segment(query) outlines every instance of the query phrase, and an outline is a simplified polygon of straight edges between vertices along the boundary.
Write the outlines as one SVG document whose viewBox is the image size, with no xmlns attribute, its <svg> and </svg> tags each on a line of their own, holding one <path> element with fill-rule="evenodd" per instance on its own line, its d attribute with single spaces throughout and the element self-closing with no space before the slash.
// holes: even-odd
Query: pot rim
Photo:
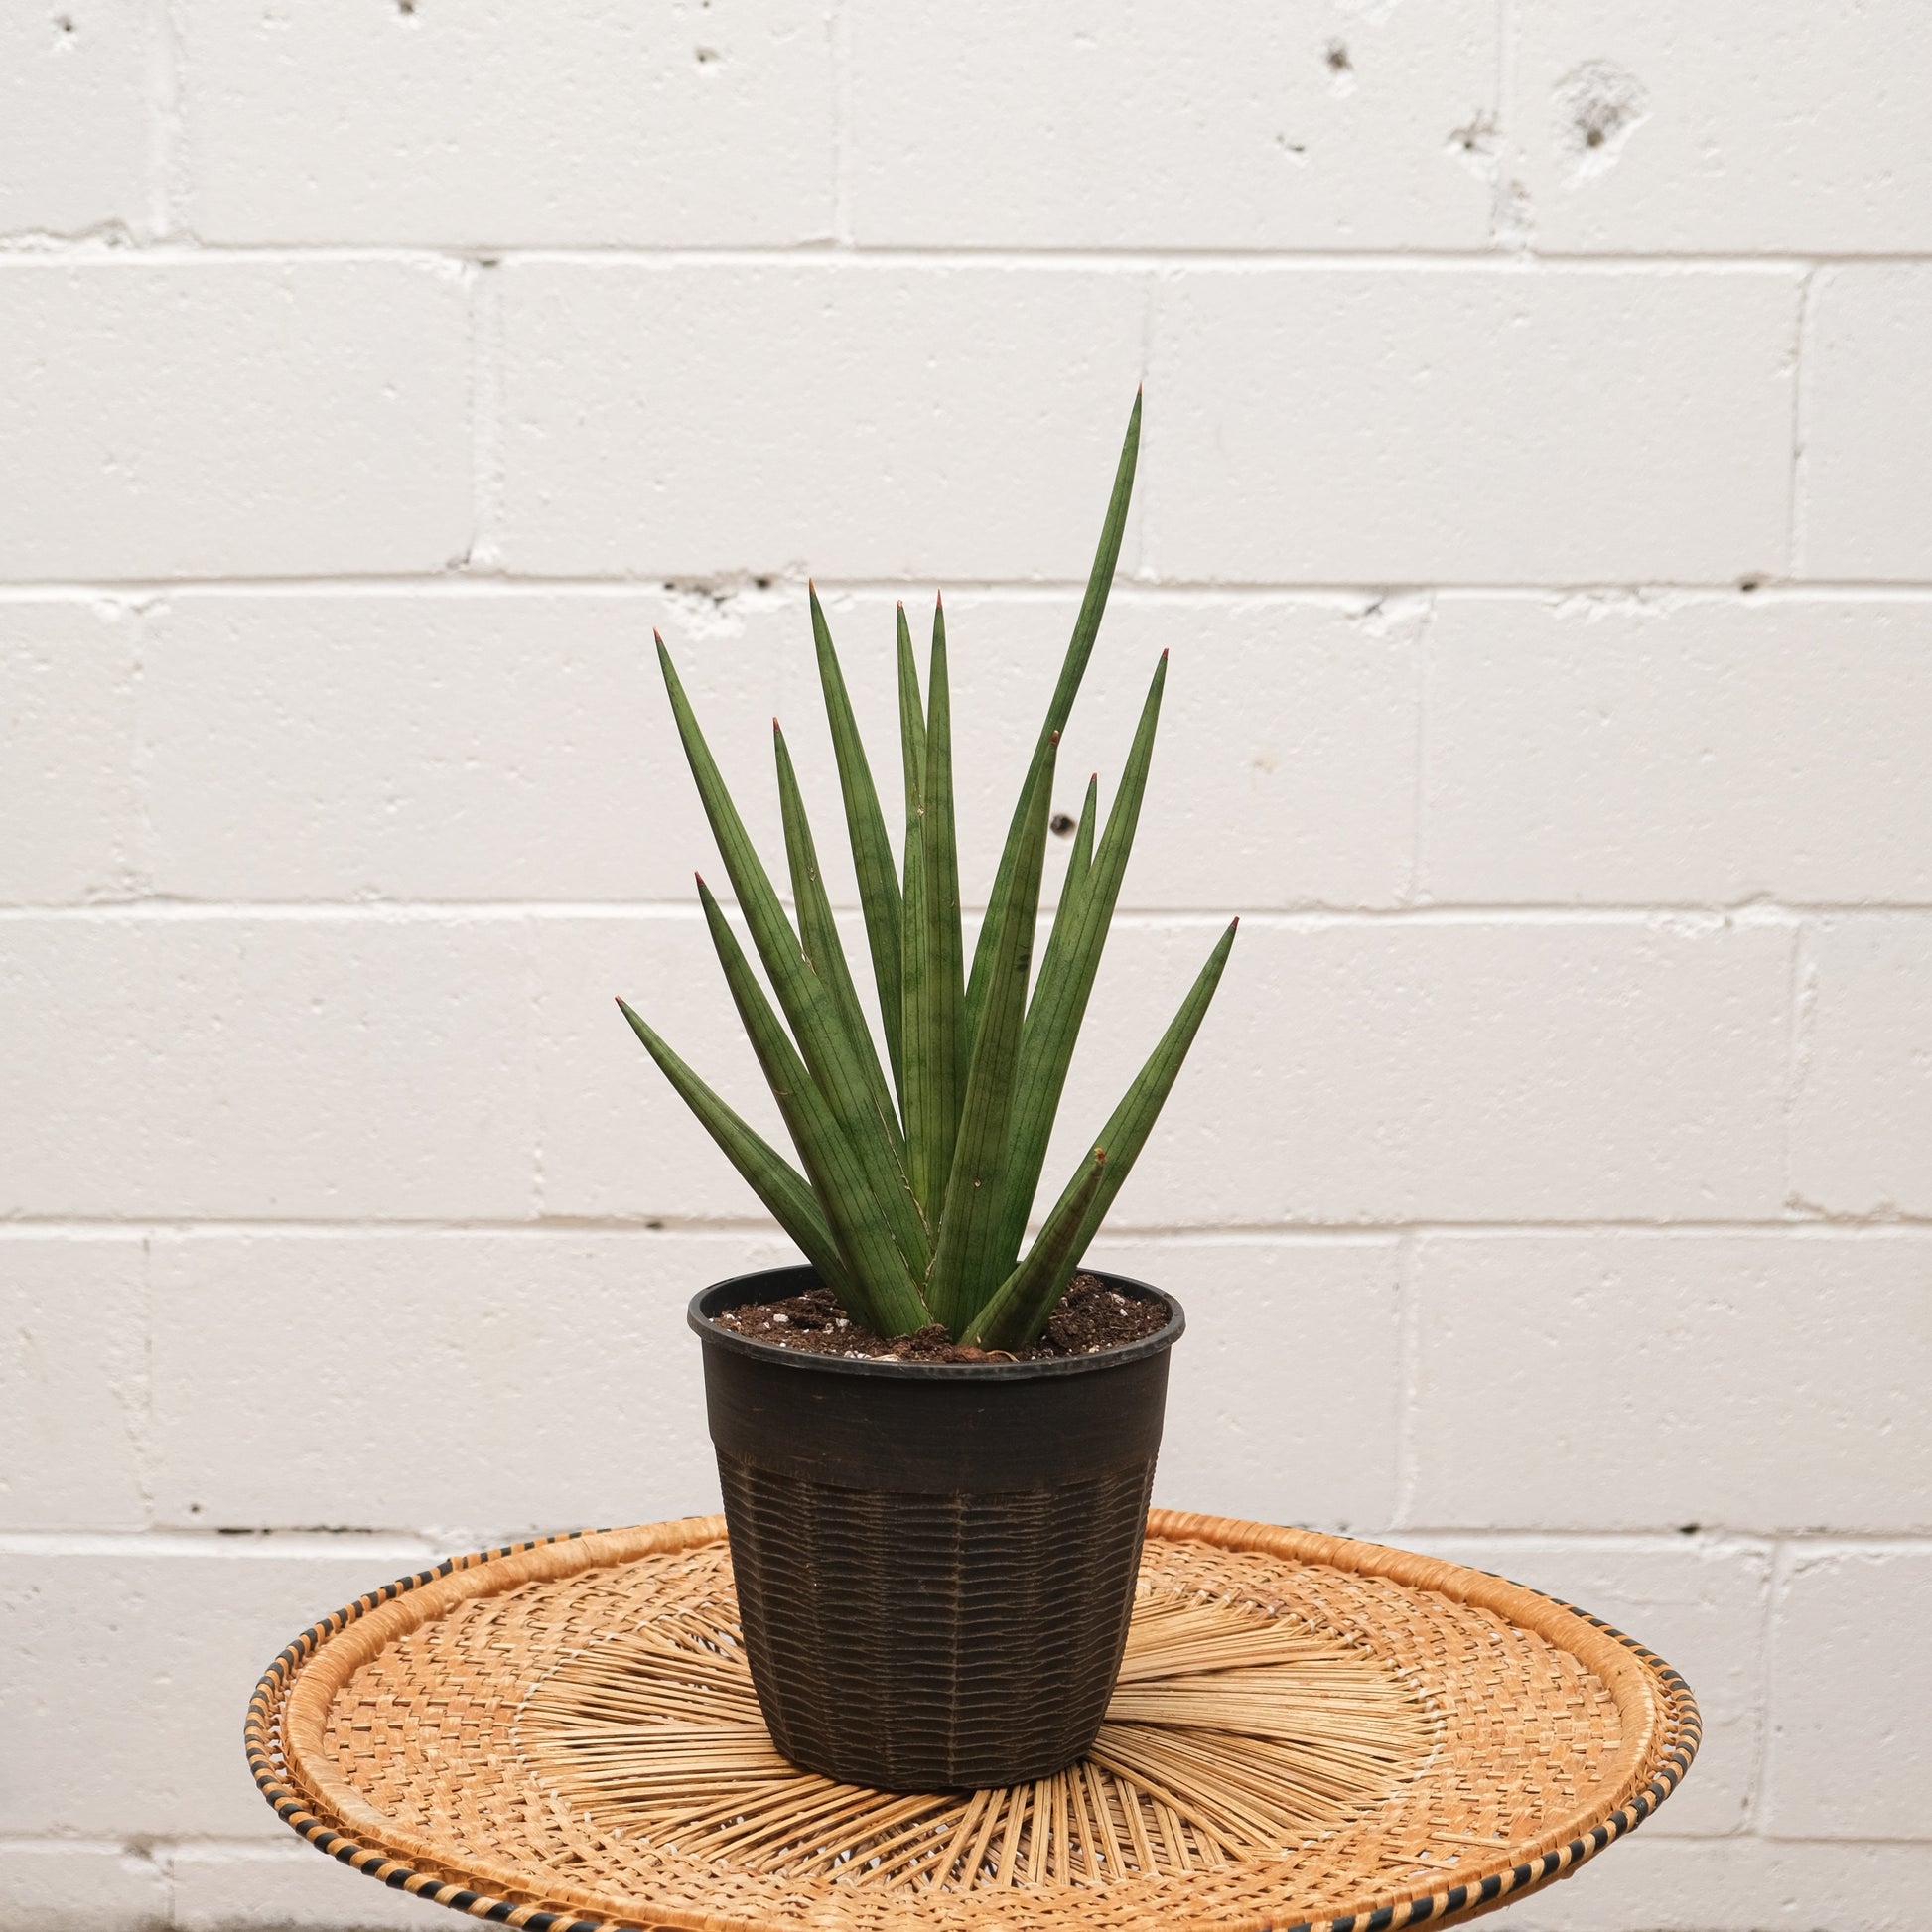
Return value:
<svg viewBox="0 0 1932 1932">
<path fill-rule="evenodd" d="M 1161 1302 L 1170 1310 L 1170 1320 L 1152 1335 L 1089 1354 L 1033 1361 L 970 1363 L 937 1363 L 816 1354 L 741 1334 L 715 1323 L 706 1305 L 734 1308 L 798 1292 L 798 1286 L 787 1285 L 779 1295 L 739 1294 L 728 1302 L 722 1298 L 748 1284 L 766 1282 L 777 1288 L 777 1278 L 803 1278 L 816 1285 L 817 1273 L 807 1265 L 754 1271 L 718 1282 L 694 1295 L 687 1307 L 687 1322 L 707 1346 L 718 1346 L 778 1366 L 832 1374 L 893 1377 L 901 1380 L 954 1383 L 973 1380 L 1009 1382 L 1056 1379 L 1122 1366 L 1169 1350 L 1184 1331 L 1185 1317 L 1180 1304 L 1171 1293 L 1100 1267 L 1078 1269 L 1138 1298 Z"/>
</svg>

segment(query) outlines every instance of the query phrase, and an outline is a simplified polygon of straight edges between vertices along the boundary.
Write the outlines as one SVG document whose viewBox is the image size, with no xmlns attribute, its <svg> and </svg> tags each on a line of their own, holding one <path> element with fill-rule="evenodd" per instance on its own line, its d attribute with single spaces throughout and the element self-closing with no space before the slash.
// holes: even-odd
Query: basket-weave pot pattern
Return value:
<svg viewBox="0 0 1932 1932">
<path fill-rule="evenodd" d="M 744 1645 L 769 1733 L 793 1763 L 846 1782 L 904 1792 L 1003 1785 L 1055 1776 L 1088 1749 L 1104 1716 L 1128 1628 L 1149 1496 L 1162 1434 L 1170 1352 L 1185 1325 L 1175 1298 L 1120 1275 L 1099 1277 L 1117 1293 L 1166 1310 L 1160 1330 L 1121 1346 L 1046 1361 L 965 1365 L 861 1360 L 810 1354 L 735 1333 L 714 1318 L 725 1310 L 783 1299 L 816 1281 L 807 1269 L 738 1276 L 694 1297 L 688 1319 L 702 1341 L 707 1408 L 730 1532 Z"/>
<path fill-rule="evenodd" d="M 910 1791 L 1007 1784 L 1053 1774 L 1088 1750 L 1104 1716 L 1125 1642 L 1153 1471 L 1150 1461 L 1106 1477 L 1047 1490 L 975 1496 L 870 1493 L 799 1481 L 719 1453 L 749 1667 L 774 1743 L 794 1763 L 854 1782 Z M 841 1587 L 766 1602 L 764 1584 L 778 1589 L 826 1569 L 840 1576 Z"/>
</svg>

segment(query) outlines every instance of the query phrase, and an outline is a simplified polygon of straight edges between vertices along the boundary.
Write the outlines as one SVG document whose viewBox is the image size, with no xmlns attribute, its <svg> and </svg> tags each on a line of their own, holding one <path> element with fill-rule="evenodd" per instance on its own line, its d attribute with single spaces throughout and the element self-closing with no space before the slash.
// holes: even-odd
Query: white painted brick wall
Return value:
<svg viewBox="0 0 1932 1932">
<path fill-rule="evenodd" d="M 848 10 L 855 114 L 850 134 L 852 229 L 860 243 L 910 246 L 1227 249 L 1475 247 L 1488 239 L 1491 196 L 1481 165 L 1444 165 L 1455 130 L 1494 114 L 1496 0 L 1445 0 L 1426 8 L 1333 7 L 1325 19 L 1271 9 L 1227 9 L 1208 34 L 1188 9 L 1146 0 L 1037 9 L 1014 0 L 966 12 L 933 0 L 860 0 Z"/>
<path fill-rule="evenodd" d="M 1539 244 L 1561 252 L 1887 254 L 1923 251 L 1932 241 L 1932 153 L 1918 136 L 1919 81 L 1932 62 L 1932 21 L 1913 0 L 1876 0 L 1816 10 L 1725 0 L 1685 8 L 1667 0 L 1514 0 L 1513 77 L 1523 119 L 1505 131 L 1520 154 Z"/>
<path fill-rule="evenodd" d="M 1915 1627 L 1932 1578 L 1932 1562 L 1923 1546 L 1818 1546 L 1786 1553 L 1777 1590 L 1768 1721 L 1774 1744 L 1765 1808 L 1766 1827 L 1774 1836 L 1800 1838 L 1854 1834 L 1869 1839 L 1916 1839 L 1932 1762 L 1932 1666 L 1922 1643 L 1894 1647 L 1886 1633 Z"/>
<path fill-rule="evenodd" d="M 433 571 L 460 560 L 472 539 L 468 268 L 452 261 L 267 262 L 234 257 L 205 261 L 0 260 L 0 550 L 7 579 L 105 579 Z"/>
<path fill-rule="evenodd" d="M 4 723 L 6 757 L 0 763 L 0 821 L 13 828 L 33 822 L 33 837 L 13 836 L 0 843 L 0 904 L 69 904 L 125 897 L 140 887 L 142 818 L 135 755 L 138 650 L 134 615 L 126 606 L 105 602 L 32 600 L 0 604 L 0 718 Z M 46 808 L 56 795 L 62 803 L 58 814 Z"/>
<path fill-rule="evenodd" d="M 1799 1533 L 1841 1527 L 1882 1532 L 1932 1532 L 1932 1443 L 1912 1422 L 1932 1375 L 1932 1336 L 1924 1320 L 1932 1242 L 1916 1231 L 1804 1229 L 1800 1231 L 1429 1234 L 1417 1242 L 1418 1357 L 1412 1515 L 1426 1524 L 1642 1529 L 1665 1523 Z M 1453 1392 L 1481 1379 L 1512 1418 L 1510 1431 L 1495 1431 L 1481 1411 L 1455 1404 Z M 1592 1454 L 1618 1472 L 1612 1493 L 1572 1487 L 1570 1472 Z"/>
<path fill-rule="evenodd" d="M 1932 321 L 1932 264 L 1844 265 L 1820 272 L 1812 300 L 1812 376 L 1803 400 L 1801 458 L 1808 484 L 1801 521 L 1801 567 L 1809 576 L 1921 582 L 1932 568 L 1932 531 L 1924 507 L 1932 482 L 1932 375 L 1920 350 Z"/>
<path fill-rule="evenodd" d="M 569 0 L 534 19 L 511 0 L 456 8 L 372 6 L 237 12 L 223 0 L 190 0 L 176 8 L 187 226 L 210 242 L 554 246 L 782 244 L 829 239 L 834 223 L 837 79 L 832 17 L 825 6 L 718 5 L 692 0 L 639 10 Z"/>
<path fill-rule="evenodd" d="M 135 237 L 148 232 L 151 204 L 150 104 L 156 90 L 156 34 L 148 0 L 76 0 L 68 7 L 10 6 L 0 13 L 0 234 L 24 239 L 96 233 Z"/>
<path fill-rule="evenodd" d="M 1392 1224 L 1441 1221 L 1739 1219 L 1776 1212 L 1779 1202 L 1779 1121 L 1790 964 L 1789 934 L 1764 928 L 1477 918 L 1243 921 L 1240 973 L 1231 973 L 1163 1118 L 1164 1158 L 1142 1163 L 1121 1193 L 1118 1217 L 1131 1222 Z M 1131 922 L 1113 938 L 1096 988 L 1091 1049 L 1076 1057 L 1061 1112 L 1055 1159 L 1065 1173 L 1108 1115 L 1214 941 L 1213 922 Z"/>
<path fill-rule="evenodd" d="M 187 1232 L 156 1235 L 151 1244 L 153 1519 L 173 1527 L 218 1530 L 334 1523 L 352 1494 L 357 1520 L 484 1541 L 540 1533 L 562 1521 L 600 1525 L 689 1513 L 714 1481 L 697 1379 L 666 1379 L 660 1364 L 685 1352 L 685 1287 L 796 1259 L 775 1232 L 516 1231 Z M 302 1344 L 301 1403 L 289 1404 L 289 1310 L 313 1311 L 317 1332 Z M 437 1452 L 398 1455 L 394 1430 L 367 1426 L 375 1413 L 409 1414 L 409 1431 Z M 509 1450 L 501 1418 L 511 1406 L 528 1411 Z M 272 1457 L 236 1457 L 236 1443 L 272 1441 Z"/>
<path fill-rule="evenodd" d="M 1932 917 L 1833 917 L 1806 935 L 1799 997 L 1805 1022 L 1791 1114 L 1792 1203 L 1834 1214 L 1922 1217 L 1932 1210 Z"/>
<path fill-rule="evenodd" d="M 1289 262 L 1206 268 L 1159 282 L 1148 376 L 1161 405 L 1150 420 L 1144 524 L 1147 567 L 1163 579 L 1419 584 L 1721 581 L 1782 570 L 1789 524 L 1793 354 L 1800 285 L 1792 269 L 1669 270 L 1525 264 L 1516 260 L 1420 267 L 1408 273 Z"/>
<path fill-rule="evenodd" d="M 1143 369 L 1152 278 L 1145 270 L 843 261 L 835 254 L 800 262 L 517 262 L 502 268 L 502 561 L 534 575 L 794 573 L 837 557 L 827 576 L 997 579 L 1084 576 L 1117 455 L 1124 405 Z"/>
<path fill-rule="evenodd" d="M 529 1019 L 535 998 L 531 935 L 520 921 L 343 913 L 131 915 L 118 912 L 14 917 L 0 961 L 0 1022 L 20 1099 L 10 1118 L 25 1128 L 6 1162 L 4 1211 L 27 1218 L 435 1219 L 528 1215 L 535 1203 L 537 1062 Z"/>
<path fill-rule="evenodd" d="M 1584 1601 L 1679 1662 L 1705 1703 L 1707 1755 L 1682 1796 L 1628 1846 L 1507 1916 L 1523 1932 L 1879 1932 L 1918 1923 L 1932 1879 L 1922 1630 L 1932 1606 L 1932 29 L 1914 1 L 1320 0 L 1302 10 L 682 0 L 647 9 L 408 0 L 240 11 L 209 0 L 47 0 L 0 16 L 0 1926 L 46 1932 L 441 1924 L 296 1846 L 249 1789 L 237 1720 L 260 1664 L 314 1615 L 447 1548 L 715 1504 L 684 1300 L 785 1248 L 626 1035 L 610 998 L 631 996 L 755 1118 L 771 1118 L 691 906 L 690 871 L 716 868 L 649 660 L 662 627 L 759 836 L 776 843 L 767 719 L 778 712 L 821 813 L 834 793 L 803 618 L 815 572 L 889 782 L 892 603 L 949 596 L 968 882 L 984 882 L 1086 569 L 1130 392 L 1149 384 L 1143 481 L 1092 681 L 1062 748 L 1058 806 L 1116 772 L 1157 653 L 1173 652 L 1149 815 L 1055 1160 L 1097 1125 L 1230 911 L 1245 923 L 1218 1009 L 1100 1254 L 1185 1298 L 1162 1499 L 1412 1542 Z M 855 903 L 846 856 L 824 835 L 834 896 Z"/>
<path fill-rule="evenodd" d="M 1932 817 L 1932 769 L 1920 735 L 1932 698 L 1932 609 L 1922 599 L 1764 593 L 1749 597 L 1588 595 L 1563 600 L 1458 595 L 1442 599 L 1427 632 L 1428 731 L 1418 894 L 1441 904 L 1722 904 L 1932 901 L 1932 850 L 1920 833 Z"/>
<path fill-rule="evenodd" d="M 151 1520 L 146 1463 L 148 1271 L 142 1236 L 128 1231 L 84 1237 L 27 1233 L 6 1242 L 0 1282 L 0 1353 L 8 1399 L 0 1413 L 0 1529 L 64 1529 L 82 1524 L 103 1529 L 139 1530 Z"/>
</svg>

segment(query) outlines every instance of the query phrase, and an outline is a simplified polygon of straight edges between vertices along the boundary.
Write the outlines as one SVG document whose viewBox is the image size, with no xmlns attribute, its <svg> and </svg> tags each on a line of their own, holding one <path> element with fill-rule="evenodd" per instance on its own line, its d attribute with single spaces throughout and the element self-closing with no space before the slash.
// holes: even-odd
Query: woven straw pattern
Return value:
<svg viewBox="0 0 1932 1932">
<path fill-rule="evenodd" d="M 1088 1747 L 1104 1714 L 1121 1653 L 1153 1471 L 1151 1460 L 1097 1479 L 1032 1492 L 946 1495 L 865 1491 L 806 1481 L 752 1466 L 720 1450 L 718 1461 L 736 1566 L 747 1657 L 777 1746 L 798 1763 L 901 1790 L 971 1786 L 1058 1770 Z M 807 1596 L 795 1588 L 801 1577 L 827 1578 L 829 1586 Z M 841 1670 L 841 1660 L 868 1658 L 864 1672 Z M 768 1599 L 788 1584 L 794 1592 L 786 1602 Z"/>
<path fill-rule="evenodd" d="M 1152 1587 L 1141 1594 L 1117 1689 L 1088 1758 L 1066 1774 L 958 1796 L 923 1794 L 901 1801 L 800 1772 L 769 1744 L 737 1652 L 737 1631 L 701 1611 L 672 1612 L 568 1659 L 532 1689 L 517 1727 L 517 1740 L 546 1783 L 601 1828 L 746 1868 L 798 1878 L 833 1874 L 854 1887 L 987 1891 L 1207 1870 L 1253 1855 L 1278 1856 L 1382 1797 L 1425 1758 L 1438 1729 L 1424 1704 L 1378 1659 L 1264 1613 Z"/>
<path fill-rule="evenodd" d="M 323 1850 L 391 1883 L 535 1932 L 669 1924 L 711 1932 L 797 1925 L 875 1932 L 930 1926 L 1028 1932 L 1155 1923 L 1251 1932 L 1300 1924 L 1360 1931 L 1473 1912 L 1574 1867 L 1651 1812 L 1680 1779 L 1697 1744 L 1696 1708 L 1677 1674 L 1597 1621 L 1479 1572 L 1338 1539 L 1156 1511 L 1122 1676 L 1092 1754 L 1061 1777 L 1004 1791 L 900 1798 L 828 1783 L 779 1759 L 756 1718 L 720 1524 L 713 1518 L 571 1539 L 461 1561 L 363 1599 L 292 1644 L 264 1678 L 249 1718 L 250 1760 L 271 1804 Z"/>
</svg>

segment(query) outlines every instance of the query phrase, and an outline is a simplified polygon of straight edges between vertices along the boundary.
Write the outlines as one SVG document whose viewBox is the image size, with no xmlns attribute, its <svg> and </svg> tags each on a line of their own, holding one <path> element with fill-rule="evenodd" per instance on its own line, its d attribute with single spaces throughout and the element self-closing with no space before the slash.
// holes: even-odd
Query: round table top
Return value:
<svg viewBox="0 0 1932 1932">
<path fill-rule="evenodd" d="M 246 1745 L 258 1785 L 283 1819 L 324 1851 L 381 1881 L 497 1922 L 555 1932 L 673 1926 L 696 1932 L 912 1932 L 1143 1926 L 1367 1932 L 1477 1913 L 1575 1868 L 1650 1815 L 1685 1775 L 1700 1735 L 1696 1705 L 1678 1673 L 1598 1619 L 1487 1574 L 1371 1544 L 1227 1519 L 1153 1512 L 1122 1675 L 1092 1753 L 1055 1779 L 997 1790 L 905 1796 L 834 1784 L 779 1757 L 759 1720 L 741 1643 L 723 1519 L 701 1518 L 555 1539 L 460 1558 L 374 1591 L 313 1627 L 275 1659 L 250 1704 Z"/>
</svg>

